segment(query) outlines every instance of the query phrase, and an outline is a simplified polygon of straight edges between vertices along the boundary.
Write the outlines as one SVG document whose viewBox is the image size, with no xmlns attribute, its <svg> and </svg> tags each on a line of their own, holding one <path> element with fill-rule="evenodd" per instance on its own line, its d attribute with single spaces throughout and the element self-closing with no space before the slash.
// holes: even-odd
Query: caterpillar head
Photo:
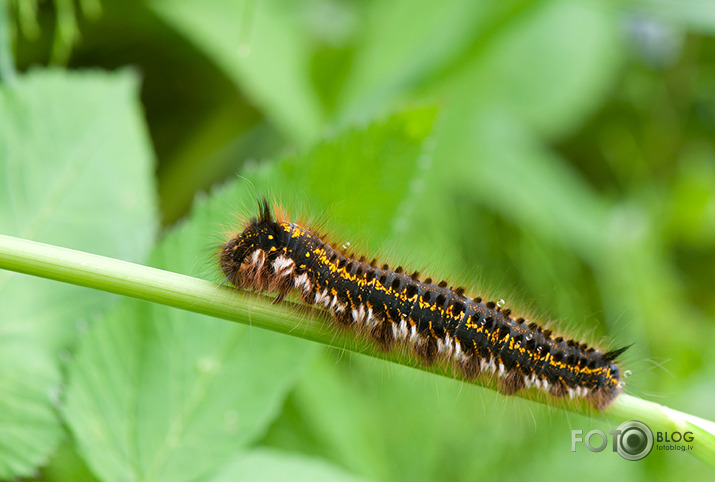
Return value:
<svg viewBox="0 0 715 482">
<path fill-rule="evenodd" d="M 264 198 L 259 204 L 260 211 L 259 216 L 250 220 L 243 231 L 222 245 L 219 251 L 219 265 L 229 282 L 238 287 L 250 287 L 261 290 L 266 289 L 267 285 L 267 278 L 270 273 L 266 261 L 267 255 L 277 249 L 279 229 L 267 202 Z"/>
</svg>

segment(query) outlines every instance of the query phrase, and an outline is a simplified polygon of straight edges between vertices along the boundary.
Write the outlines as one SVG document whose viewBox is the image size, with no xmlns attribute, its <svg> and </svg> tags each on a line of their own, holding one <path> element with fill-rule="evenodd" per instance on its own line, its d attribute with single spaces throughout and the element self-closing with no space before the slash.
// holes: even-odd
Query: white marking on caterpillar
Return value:
<svg viewBox="0 0 715 482">
<path fill-rule="evenodd" d="M 496 372 L 497 368 L 492 358 L 488 358 L 486 359 L 482 359 L 481 364 L 482 371 L 493 373 Z"/>
<path fill-rule="evenodd" d="M 409 341 L 416 344 L 420 342 L 420 340 L 419 336 L 417 332 L 416 326 L 412 325 L 410 329 L 410 334 Z"/>
<path fill-rule="evenodd" d="M 454 341 L 455 348 L 455 352 L 454 354 L 455 358 L 460 359 L 463 355 L 461 347 L 461 343 L 457 340 Z"/>
<path fill-rule="evenodd" d="M 358 322 L 362 322 L 365 318 L 366 314 L 364 306 L 361 304 L 360 303 L 358 310 Z"/>
<path fill-rule="evenodd" d="M 263 265 L 265 260 L 265 254 L 262 249 L 258 249 L 253 252 L 251 259 L 251 264 L 255 266 L 258 269 L 262 268 Z"/>
<path fill-rule="evenodd" d="M 302 288 L 305 293 L 309 292 L 312 287 L 308 277 L 306 273 L 304 273 L 294 278 L 294 283 L 295 287 L 299 289 Z"/>
<path fill-rule="evenodd" d="M 365 325 L 369 327 L 377 323 L 373 315 L 373 311 L 372 308 L 368 308 L 368 312 L 366 321 Z"/>
<path fill-rule="evenodd" d="M 405 339 L 408 337 L 409 333 L 408 325 L 406 320 L 401 320 L 399 327 L 399 331 L 400 339 Z"/>
<path fill-rule="evenodd" d="M 289 258 L 283 256 L 279 256 L 274 260 L 273 264 L 274 272 L 280 277 L 284 277 L 291 274 L 294 268 L 295 264 L 293 260 Z"/>
</svg>

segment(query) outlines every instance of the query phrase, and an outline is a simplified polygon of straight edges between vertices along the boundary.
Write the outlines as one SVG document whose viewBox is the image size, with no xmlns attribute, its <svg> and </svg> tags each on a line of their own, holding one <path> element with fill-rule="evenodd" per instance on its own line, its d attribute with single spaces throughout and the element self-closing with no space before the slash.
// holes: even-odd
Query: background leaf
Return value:
<svg viewBox="0 0 715 482">
<path fill-rule="evenodd" d="M 213 482 L 232 481 L 238 478 L 245 478 L 256 481 L 268 481 L 289 479 L 296 481 L 338 481 L 361 480 L 347 474 L 336 467 L 331 466 L 320 461 L 312 461 L 303 457 L 297 457 L 266 449 L 251 451 L 229 463 L 221 473 L 210 479 Z"/>
<path fill-rule="evenodd" d="M 149 4 L 158 14 L 186 36 L 222 67 L 239 88 L 246 90 L 292 141 L 305 145 L 316 136 L 323 121 L 323 113 L 318 99 L 310 86 L 309 71 L 310 54 L 307 40 L 290 20 L 291 10 L 289 4 L 275 0 L 263 1 L 246 0 L 238 1 L 214 0 L 210 2 L 191 0 L 174 1 L 154 0 Z"/>
<path fill-rule="evenodd" d="M 130 72 L 69 74 L 58 70 L 27 74 L 0 88 L 0 171 L 2 175 L 0 194 L 0 232 L 135 261 L 143 260 L 153 237 L 156 223 L 151 172 L 152 156 L 137 103 L 137 82 Z M 0 478 L 32 474 L 49 456 L 63 433 L 54 411 L 62 392 L 60 361 L 67 358 L 77 333 L 86 329 L 92 318 L 113 300 L 109 295 L 69 285 L 62 285 L 3 271 L 0 275 L 0 365 L 2 369 L 0 379 Z"/>
</svg>

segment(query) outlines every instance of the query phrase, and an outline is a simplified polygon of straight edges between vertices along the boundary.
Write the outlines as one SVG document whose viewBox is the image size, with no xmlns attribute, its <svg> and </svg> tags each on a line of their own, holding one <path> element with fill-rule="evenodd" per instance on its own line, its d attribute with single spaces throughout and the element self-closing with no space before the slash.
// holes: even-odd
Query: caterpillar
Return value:
<svg viewBox="0 0 715 482">
<path fill-rule="evenodd" d="M 455 364 L 463 379 L 472 380 L 480 376 L 497 376 L 497 390 L 507 395 L 532 387 L 553 398 L 582 398 L 599 410 L 605 409 L 623 391 L 619 368 L 614 360 L 629 347 L 605 352 L 577 341 L 559 336 L 535 323 L 514 315 L 499 302 L 467 297 L 464 288 L 452 288 L 444 281 L 435 284 L 430 278 L 422 279 L 417 272 L 408 275 L 401 266 L 392 271 L 388 265 L 378 266 L 376 260 L 356 259 L 332 245 L 315 232 L 273 214 L 267 199 L 259 200 L 259 214 L 245 224 L 243 231 L 233 236 L 219 248 L 219 265 L 228 282 L 240 289 L 249 289 L 260 292 L 277 292 L 275 302 L 280 302 L 291 290 L 297 290 L 305 303 L 324 307 L 340 323 L 368 333 L 386 351 L 399 341 L 410 347 L 425 365 L 433 364 L 438 356 Z"/>
</svg>

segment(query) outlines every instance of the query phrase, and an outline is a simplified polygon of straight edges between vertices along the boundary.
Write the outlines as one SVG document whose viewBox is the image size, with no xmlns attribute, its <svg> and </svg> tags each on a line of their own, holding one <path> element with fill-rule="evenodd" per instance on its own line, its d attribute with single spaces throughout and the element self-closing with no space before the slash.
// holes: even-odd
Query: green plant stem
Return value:
<svg viewBox="0 0 715 482">
<path fill-rule="evenodd" d="M 453 371 L 438 364 L 431 367 L 420 366 L 403 350 L 384 352 L 377 349 L 369 340 L 338 332 L 322 321 L 320 315 L 304 317 L 292 304 L 273 304 L 264 297 L 250 295 L 203 280 L 158 269 L 105 257 L 7 236 L 0 234 L 0 268 L 106 291 L 162 304 L 198 313 L 244 323 L 335 347 L 369 355 L 450 377 L 454 376 Z M 603 414 L 619 423 L 633 419 L 645 422 L 655 432 L 693 432 L 692 453 L 705 462 L 715 466 L 715 423 L 651 402 L 623 393 Z M 580 413 L 588 413 L 593 411 L 587 403 L 566 403 L 563 408 Z M 540 399 L 540 394 L 533 390 L 522 393 L 526 397 Z M 479 380 L 477 384 L 495 389 L 493 381 Z"/>
<path fill-rule="evenodd" d="M 248 322 L 259 327 L 285 333 L 295 330 L 295 314 L 279 305 L 272 305 L 261 298 L 240 296 L 237 291 L 203 280 L 163 270 L 78 251 L 7 236 L 0 234 L 0 268 L 128 296 L 233 321 Z M 298 336 L 322 343 L 327 343 L 336 335 L 317 323 L 308 323 Z"/>
</svg>

